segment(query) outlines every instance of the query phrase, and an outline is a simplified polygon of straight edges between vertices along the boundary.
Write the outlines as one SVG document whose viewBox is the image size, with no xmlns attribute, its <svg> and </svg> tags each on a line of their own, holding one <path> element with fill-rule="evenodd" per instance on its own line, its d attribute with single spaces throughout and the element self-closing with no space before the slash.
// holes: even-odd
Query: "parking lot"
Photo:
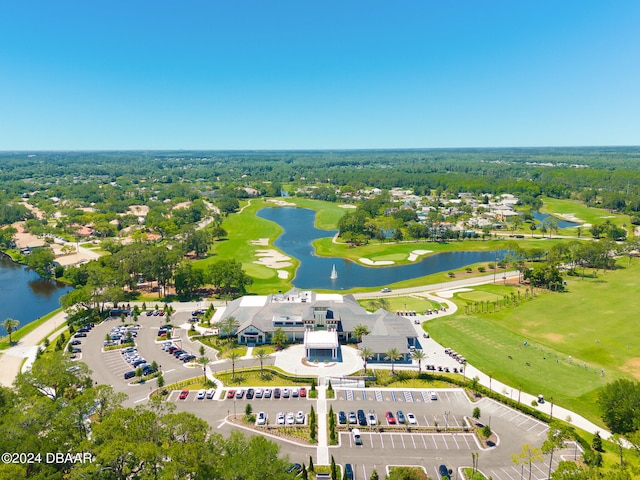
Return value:
<svg viewBox="0 0 640 480">
<path fill-rule="evenodd" d="M 540 446 L 546 437 L 548 426 L 515 410 L 486 398 L 474 403 L 459 389 L 435 389 L 435 400 L 431 390 L 409 388 L 345 389 L 335 388 L 336 398 L 327 402 L 336 415 L 342 410 L 347 415 L 358 410 L 376 414 L 378 426 L 359 427 L 364 445 L 356 446 L 348 429 L 356 425 L 341 424 L 340 445 L 328 448 L 338 464 L 352 463 L 357 478 L 369 478 L 374 468 L 380 473 L 386 472 L 386 465 L 423 465 L 432 478 L 437 478 L 437 467 L 443 463 L 453 469 L 470 464 L 470 452 L 479 452 L 481 470 L 497 480 L 515 480 L 520 478 L 521 467 L 512 463 L 511 454 L 517 454 L 524 443 Z M 317 412 L 317 401 L 299 397 L 279 398 L 243 398 L 197 399 L 197 391 L 192 391 L 181 401 L 179 390 L 171 393 L 168 398 L 181 411 L 188 411 L 206 420 L 217 431 L 228 431 L 244 427 L 225 421 L 232 415 L 243 416 L 247 402 L 252 404 L 253 413 L 265 412 L 267 426 L 276 426 L 279 413 L 296 415 L 299 411 L 303 412 L 305 425 L 312 405 Z M 102 352 L 105 336 L 115 325 L 121 325 L 120 319 L 113 319 L 98 325 L 81 339 L 82 360 L 88 364 L 95 381 L 111 385 L 130 396 L 124 406 L 131 406 L 146 401 L 149 391 L 155 387 L 155 380 L 146 385 L 132 385 L 123 378 L 124 373 L 132 369 L 119 350 Z M 159 328 L 166 323 L 166 318 L 143 315 L 135 342 L 138 354 L 149 362 L 157 362 L 168 384 L 201 375 L 201 366 L 190 367 L 162 349 L 157 340 Z M 481 409 L 480 422 L 489 425 L 498 436 L 498 448 L 484 450 L 473 433 L 463 431 L 475 406 Z M 294 462 L 307 462 L 310 455 L 316 459 L 316 446 L 298 445 L 274 436 L 270 436 Z M 175 329 L 172 333 L 174 344 L 191 353 L 198 354 L 199 343 L 191 343 L 183 329 Z M 389 426 L 384 412 L 391 411 L 396 416 L 399 409 L 404 415 L 413 414 L 415 423 L 410 429 L 401 425 Z M 532 478 L 543 479 L 548 471 L 548 458 L 532 467 Z M 213 362 L 211 369 L 228 368 L 227 364 Z M 576 449 L 568 448 L 562 454 L 573 457 Z M 556 453 L 554 464 L 562 457 Z M 214 359 L 215 355 L 206 352 L 209 358 Z M 179 322 L 174 314 L 174 325 Z M 431 430 L 437 426 L 441 432 Z"/>
</svg>

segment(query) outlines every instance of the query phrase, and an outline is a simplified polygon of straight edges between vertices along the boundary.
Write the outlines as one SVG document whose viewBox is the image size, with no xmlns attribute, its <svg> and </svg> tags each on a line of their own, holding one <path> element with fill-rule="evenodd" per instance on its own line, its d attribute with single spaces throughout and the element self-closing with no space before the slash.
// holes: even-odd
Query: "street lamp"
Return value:
<svg viewBox="0 0 640 480">
<path fill-rule="evenodd" d="M 550 410 L 550 417 L 552 421 L 553 419 L 553 399 L 551 396 L 550 401 L 550 405 L 551 403 Z"/>
</svg>

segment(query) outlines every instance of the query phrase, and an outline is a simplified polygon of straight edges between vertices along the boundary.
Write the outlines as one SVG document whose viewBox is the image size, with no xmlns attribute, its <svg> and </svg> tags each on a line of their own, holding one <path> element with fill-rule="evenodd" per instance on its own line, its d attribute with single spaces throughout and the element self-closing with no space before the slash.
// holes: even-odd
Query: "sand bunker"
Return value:
<svg viewBox="0 0 640 480">
<path fill-rule="evenodd" d="M 289 277 L 289 273 L 287 271 L 283 270 L 277 270 L 278 278 L 282 279 L 286 279 Z"/>
<path fill-rule="evenodd" d="M 273 203 L 277 205 L 278 206 L 291 206 L 295 207 L 296 205 L 295 203 L 283 201 L 284 200 L 274 199 L 268 199 L 267 202 Z"/>
<path fill-rule="evenodd" d="M 436 292 L 437 295 L 443 298 L 453 298 L 454 294 L 456 293 L 460 293 L 464 292 L 473 291 L 473 289 L 469 288 L 461 288 L 457 289 L 440 291 Z"/>
<path fill-rule="evenodd" d="M 261 246 L 267 246 L 269 243 L 269 238 L 261 238 L 257 240 L 253 240 L 250 242 L 252 245 Z"/>
<path fill-rule="evenodd" d="M 392 265 L 396 262 L 390 260 L 374 261 L 364 257 L 359 259 L 360 262 L 366 265 L 373 266 Z"/>
<path fill-rule="evenodd" d="M 252 263 L 266 266 L 269 268 L 280 269 L 292 266 L 292 263 L 290 262 L 291 258 L 273 249 L 266 250 L 256 250 L 256 255 L 260 259 Z"/>
<path fill-rule="evenodd" d="M 412 262 L 415 261 L 419 258 L 419 256 L 434 252 L 431 250 L 413 250 L 409 255 L 407 260 Z"/>
<path fill-rule="evenodd" d="M 357 207 L 357 206 L 349 204 L 342 204 L 338 205 L 338 207 L 346 209 L 356 209 Z"/>
</svg>

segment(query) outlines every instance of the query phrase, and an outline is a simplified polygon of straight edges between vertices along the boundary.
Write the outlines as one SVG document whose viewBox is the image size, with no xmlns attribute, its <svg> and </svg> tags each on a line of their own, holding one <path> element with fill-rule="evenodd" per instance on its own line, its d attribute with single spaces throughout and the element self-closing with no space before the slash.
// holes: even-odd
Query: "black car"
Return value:
<svg viewBox="0 0 640 480">
<path fill-rule="evenodd" d="M 129 371 L 124 373 L 124 378 L 125 380 L 128 379 L 135 377 L 135 371 Z"/>
<path fill-rule="evenodd" d="M 254 390 L 253 388 L 249 388 L 246 393 L 246 398 L 249 399 L 253 399 L 254 397 Z"/>
<path fill-rule="evenodd" d="M 302 471 L 302 467 L 300 464 L 296 463 L 295 463 L 286 468 L 286 473 L 294 473 L 298 474 Z"/>
<path fill-rule="evenodd" d="M 358 422 L 360 426 L 366 426 L 367 424 L 367 419 L 364 410 L 361 409 L 357 411 Z"/>
<path fill-rule="evenodd" d="M 346 479 L 353 480 L 354 478 L 354 474 L 353 470 L 352 465 L 347 463 L 345 466 L 345 472 L 344 474 Z"/>
<path fill-rule="evenodd" d="M 87 334 L 83 332 L 79 332 L 74 335 L 74 338 L 83 338 L 87 337 Z"/>
<path fill-rule="evenodd" d="M 345 424 L 347 423 L 347 419 L 346 415 L 344 411 L 340 411 L 338 415 L 338 420 L 339 424 Z"/>
<path fill-rule="evenodd" d="M 439 474 L 441 479 L 444 480 L 449 480 L 451 479 L 450 474 L 451 476 L 452 471 L 448 469 L 446 465 L 442 464 L 439 467 Z"/>
<path fill-rule="evenodd" d="M 181 355 L 187 353 L 186 351 L 180 349 L 173 352 L 174 357 L 178 358 Z"/>
<path fill-rule="evenodd" d="M 74 340 L 69 343 L 72 345 L 80 345 L 81 343 L 81 341 L 79 340 Z"/>
<path fill-rule="evenodd" d="M 149 365 L 142 367 L 142 371 L 144 375 L 149 375 L 156 372 L 156 370 L 152 367 Z"/>
<path fill-rule="evenodd" d="M 184 356 L 182 359 L 185 363 L 195 359 L 196 357 L 195 355 L 191 354 Z"/>
</svg>

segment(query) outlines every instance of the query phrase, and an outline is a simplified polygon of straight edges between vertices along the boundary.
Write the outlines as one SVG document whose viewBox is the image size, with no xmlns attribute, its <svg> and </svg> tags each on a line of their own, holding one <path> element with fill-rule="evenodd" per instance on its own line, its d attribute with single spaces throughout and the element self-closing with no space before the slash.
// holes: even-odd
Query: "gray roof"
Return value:
<svg viewBox="0 0 640 480">
<path fill-rule="evenodd" d="M 408 343 L 406 337 L 396 336 L 368 335 L 363 337 L 361 342 L 357 345 L 359 349 L 368 348 L 375 353 L 384 353 L 392 348 L 396 348 L 400 354 L 404 354 L 408 353 Z"/>
<path fill-rule="evenodd" d="M 366 326 L 373 335 L 389 337 L 394 336 L 402 337 L 406 343 L 406 337 L 416 337 L 416 332 L 408 318 L 398 316 L 381 309 L 372 314 L 368 313 L 357 301 L 353 295 L 336 296 L 336 299 L 326 298 L 317 299 L 314 292 L 302 292 L 294 289 L 286 293 L 259 297 L 242 297 L 229 303 L 223 313 L 221 321 L 231 316 L 235 317 L 239 325 L 237 331 L 241 331 L 251 326 L 268 333 L 280 327 L 287 331 L 303 331 L 305 327 L 296 325 L 273 325 L 273 319 L 277 317 L 297 322 L 314 319 L 314 309 L 331 310 L 333 314 L 333 318 L 339 320 L 339 331 L 352 332 L 357 325 L 361 324 Z M 305 302 L 294 300 L 304 298 Z"/>
</svg>

